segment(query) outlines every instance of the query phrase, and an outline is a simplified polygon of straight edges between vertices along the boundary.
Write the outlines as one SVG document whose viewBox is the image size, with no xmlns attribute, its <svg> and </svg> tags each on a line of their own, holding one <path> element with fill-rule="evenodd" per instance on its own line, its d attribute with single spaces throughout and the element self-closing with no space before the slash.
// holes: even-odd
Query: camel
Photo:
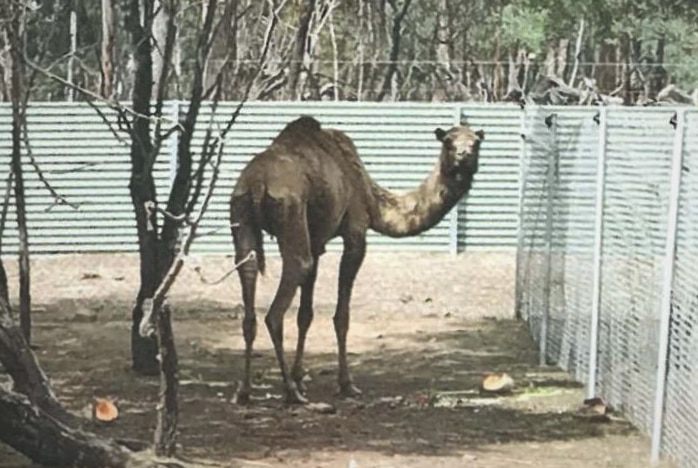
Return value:
<svg viewBox="0 0 698 468">
<path fill-rule="evenodd" d="M 275 350 L 288 403 L 307 403 L 303 364 L 305 339 L 313 317 L 313 292 L 317 274 L 319 257 L 325 252 L 326 243 L 337 236 L 343 239 L 343 251 L 340 264 L 337 305 L 333 319 L 338 349 L 338 376 L 339 394 L 348 398 L 362 393 L 353 383 L 348 367 L 346 342 L 349 325 L 350 299 L 354 282 L 366 253 L 366 235 L 369 228 L 381 234 L 396 237 L 414 236 L 435 226 L 469 190 L 478 167 L 479 148 L 485 132 L 472 130 L 467 126 L 457 126 L 447 130 L 436 128 L 435 136 L 441 143 L 441 153 L 431 174 L 413 191 L 403 194 L 395 194 L 377 185 L 368 174 L 351 139 L 342 131 L 322 127 L 316 118 L 301 116 L 287 125 L 266 150 L 253 157 L 239 175 L 230 200 L 230 217 L 236 263 L 251 257 L 238 270 L 245 313 L 242 324 L 245 346 L 244 378 L 236 396 L 239 403 L 249 402 L 251 387 L 251 357 L 257 326 L 255 312 L 255 292 L 258 273 L 264 274 L 263 230 L 276 238 L 282 260 L 282 270 L 279 286 L 264 320 Z M 283 339 L 283 320 L 299 286 L 301 291 L 297 320 L 298 336 L 295 360 L 290 371 L 284 358 Z"/>
</svg>

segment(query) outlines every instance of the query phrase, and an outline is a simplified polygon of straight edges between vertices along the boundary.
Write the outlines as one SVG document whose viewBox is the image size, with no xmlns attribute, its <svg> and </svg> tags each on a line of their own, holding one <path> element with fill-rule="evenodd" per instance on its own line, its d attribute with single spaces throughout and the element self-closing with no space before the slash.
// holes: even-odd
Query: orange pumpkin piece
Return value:
<svg viewBox="0 0 698 468">
<path fill-rule="evenodd" d="M 115 404 L 110 400 L 101 398 L 97 398 L 94 405 L 94 416 L 97 420 L 105 422 L 110 422 L 118 418 L 119 414 L 118 410 Z"/>
</svg>

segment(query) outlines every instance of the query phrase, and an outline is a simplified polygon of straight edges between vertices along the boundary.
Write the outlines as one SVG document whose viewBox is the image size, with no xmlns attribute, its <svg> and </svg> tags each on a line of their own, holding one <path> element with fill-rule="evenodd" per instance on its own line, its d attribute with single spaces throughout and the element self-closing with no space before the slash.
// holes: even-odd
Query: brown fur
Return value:
<svg viewBox="0 0 698 468">
<path fill-rule="evenodd" d="M 346 360 L 346 338 L 349 322 L 349 304 L 354 280 L 364 258 L 368 228 L 393 237 L 412 236 L 431 228 L 470 190 L 473 177 L 478 168 L 479 146 L 485 135 L 481 132 L 474 132 L 466 126 L 454 127 L 447 131 L 438 128 L 435 133 L 442 145 L 441 154 L 433 171 L 416 190 L 402 195 L 395 194 L 378 186 L 367 173 L 350 138 L 338 130 L 321 128 L 320 123 L 312 117 L 303 116 L 288 124 L 265 151 L 255 156 L 242 171 L 231 198 L 230 215 L 237 262 L 254 250 L 257 257 L 239 269 L 245 309 L 243 328 L 246 345 L 245 377 L 238 397 L 243 400 L 249 397 L 251 352 L 256 333 L 254 302 L 257 273 L 264 270 L 262 230 L 277 238 L 283 265 L 280 284 L 265 321 L 273 342 L 289 402 L 302 402 L 302 365 L 305 337 L 313 317 L 312 298 L 319 256 L 324 253 L 326 242 L 340 236 L 345 243 L 340 267 L 338 298 L 334 321 L 338 341 L 339 379 L 340 392 L 349 395 L 360 392 L 351 382 Z M 297 318 L 299 334 L 295 360 L 290 373 L 283 355 L 283 317 L 299 286 L 301 287 L 301 300 Z"/>
</svg>

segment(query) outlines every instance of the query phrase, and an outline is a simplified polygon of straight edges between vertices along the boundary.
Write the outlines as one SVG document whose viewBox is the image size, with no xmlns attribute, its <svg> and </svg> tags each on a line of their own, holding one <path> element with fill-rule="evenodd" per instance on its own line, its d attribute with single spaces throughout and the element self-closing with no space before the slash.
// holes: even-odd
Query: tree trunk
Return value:
<svg viewBox="0 0 698 468">
<path fill-rule="evenodd" d="M 106 99 L 113 98 L 114 74 L 114 65 L 113 61 L 114 55 L 114 37 L 115 27 L 114 12 L 112 0 L 102 0 L 102 28 L 101 51 L 101 95 Z"/>
<path fill-rule="evenodd" d="M 160 380 L 160 394 L 159 401 L 162 408 L 158 411 L 157 424 L 154 438 L 155 442 L 155 452 L 160 455 L 170 456 L 175 453 L 176 435 L 178 420 L 178 361 L 171 323 L 171 309 L 165 304 L 157 317 L 157 329 L 158 345 L 160 349 L 162 370 Z"/>
<path fill-rule="evenodd" d="M 242 19 L 238 17 L 239 5 L 239 0 L 231 0 L 224 11 L 223 35 L 225 43 L 225 48 L 229 56 L 229 63 L 225 64 L 225 68 L 222 72 L 222 88 L 221 98 L 225 100 L 232 100 L 236 99 L 237 84 L 236 82 L 240 77 L 236 76 L 242 73 L 242 69 L 238 63 L 239 54 L 238 33 Z"/>
<path fill-rule="evenodd" d="M 604 41 L 603 40 L 598 47 L 595 59 L 596 64 L 594 67 L 593 74 L 598 90 L 603 94 L 608 94 L 615 89 L 619 85 L 619 81 L 615 64 L 618 60 L 616 44 Z"/>
<path fill-rule="evenodd" d="M 301 100 L 303 88 L 301 77 L 302 70 L 306 60 L 306 52 L 308 48 L 308 44 L 310 28 L 310 24 L 315 10 L 316 0 L 305 0 L 302 5 L 302 8 L 300 13 L 299 24 L 295 39 L 294 46 L 289 69 L 288 88 L 288 95 L 291 100 Z"/>
<path fill-rule="evenodd" d="M 622 65 L 623 88 L 622 92 L 624 105 L 630 105 L 632 102 L 632 80 L 631 57 L 631 39 L 628 33 L 623 33 L 620 37 L 620 53 Z"/>
<path fill-rule="evenodd" d="M 431 101 L 438 102 L 448 101 L 452 96 L 454 77 L 451 71 L 451 38 L 448 0 L 438 0 L 437 5 L 437 27 L 435 36 L 436 42 L 435 52 L 437 61 L 437 66 L 435 72 L 436 78 L 439 86 L 435 89 Z"/>
<path fill-rule="evenodd" d="M 152 466 L 148 463 L 139 463 L 133 458 L 132 453 L 110 440 L 102 439 L 95 435 L 71 428 L 79 420 L 64 409 L 57 400 L 35 356 L 19 328 L 12 322 L 8 305 L 0 299 L 0 361 L 14 382 L 14 389 L 22 394 L 7 391 L 0 385 L 0 441 L 9 445 L 35 462 L 51 466 L 103 467 Z"/>
<path fill-rule="evenodd" d="M 666 40 L 664 36 L 661 36 L 657 41 L 654 60 L 655 64 L 651 68 L 651 74 L 647 91 L 648 97 L 654 99 L 657 95 L 668 83 L 668 75 L 666 70 L 663 65 L 665 54 L 665 48 Z"/>
<path fill-rule="evenodd" d="M 131 177 L 129 188 L 135 214 L 139 247 L 140 273 L 140 288 L 132 313 L 131 341 L 132 349 L 132 367 L 137 372 L 149 375 L 156 375 L 159 371 L 157 340 L 153 337 L 140 337 L 139 328 L 143 315 L 143 303 L 146 298 L 152 297 L 159 282 L 158 233 L 156 213 L 146 211 L 145 202 L 156 202 L 155 186 L 152 175 L 152 161 L 155 156 L 151 138 L 150 120 L 139 116 L 150 116 L 150 100 L 153 84 L 151 46 L 149 39 L 149 31 L 145 30 L 141 22 L 141 9 L 139 0 L 131 0 L 128 19 L 128 25 L 131 36 L 135 66 L 132 100 L 134 110 L 138 115 L 133 117 L 132 130 L 133 134 L 130 152 L 131 166 Z M 149 0 L 146 3 L 151 6 L 145 10 L 153 11 Z"/>
<path fill-rule="evenodd" d="M 5 6 L 3 17 L 8 19 L 8 23 L 5 28 L 5 42 L 9 48 L 10 74 L 10 93 L 12 104 L 12 140 L 11 169 L 14 179 L 14 189 L 17 225 L 19 236 L 19 309 L 20 325 L 26 341 L 31 343 L 31 302 L 30 279 L 30 260 L 24 191 L 24 181 L 21 157 L 22 149 L 22 131 L 26 121 L 26 109 L 23 97 L 24 93 L 23 39 L 24 5 L 11 3 Z"/>
<path fill-rule="evenodd" d="M 85 432 L 71 428 L 38 407 L 31 404 L 25 396 L 5 391 L 0 386 L 0 440 L 37 463 L 48 466 L 66 466 L 92 468 L 97 467 L 119 467 L 138 466 L 128 451 L 115 443 Z"/>
<path fill-rule="evenodd" d="M 160 86 L 166 86 L 166 81 L 160 79 L 165 66 L 164 62 L 166 53 L 165 50 L 167 40 L 170 10 L 166 0 L 154 0 L 154 15 L 152 29 L 153 42 L 152 53 L 152 75 L 154 79 L 154 84 L 152 90 L 152 99 L 155 100 L 159 96 L 160 90 Z"/>
<path fill-rule="evenodd" d="M 390 0 L 389 2 L 393 10 L 393 21 L 391 31 L 391 47 L 389 57 L 389 62 L 384 79 L 376 100 L 381 101 L 384 99 L 387 93 L 394 89 L 394 76 L 397 70 L 397 62 L 399 58 L 402 33 L 402 23 L 412 0 L 404 0 L 401 9 L 397 8 L 396 0 Z"/>
<path fill-rule="evenodd" d="M 9 308 L 6 302 L 0 301 L 0 361 L 14 383 L 14 390 L 27 396 L 32 403 L 51 416 L 67 422 L 75 420 L 60 405 L 51 389 L 47 378 L 39 366 L 34 354 L 20 329 L 16 327 L 11 318 Z"/>
</svg>

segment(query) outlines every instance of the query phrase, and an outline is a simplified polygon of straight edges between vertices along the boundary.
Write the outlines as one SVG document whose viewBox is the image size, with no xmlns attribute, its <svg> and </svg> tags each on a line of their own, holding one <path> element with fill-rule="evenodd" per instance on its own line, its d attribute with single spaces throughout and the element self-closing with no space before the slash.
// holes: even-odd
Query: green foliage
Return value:
<svg viewBox="0 0 698 468">
<path fill-rule="evenodd" d="M 530 51 L 538 53 L 541 52 L 548 32 L 550 28 L 550 14 L 548 9 L 536 9 L 520 4 L 512 3 L 503 8 L 502 15 L 502 44 L 511 47 L 523 47 Z"/>
</svg>

